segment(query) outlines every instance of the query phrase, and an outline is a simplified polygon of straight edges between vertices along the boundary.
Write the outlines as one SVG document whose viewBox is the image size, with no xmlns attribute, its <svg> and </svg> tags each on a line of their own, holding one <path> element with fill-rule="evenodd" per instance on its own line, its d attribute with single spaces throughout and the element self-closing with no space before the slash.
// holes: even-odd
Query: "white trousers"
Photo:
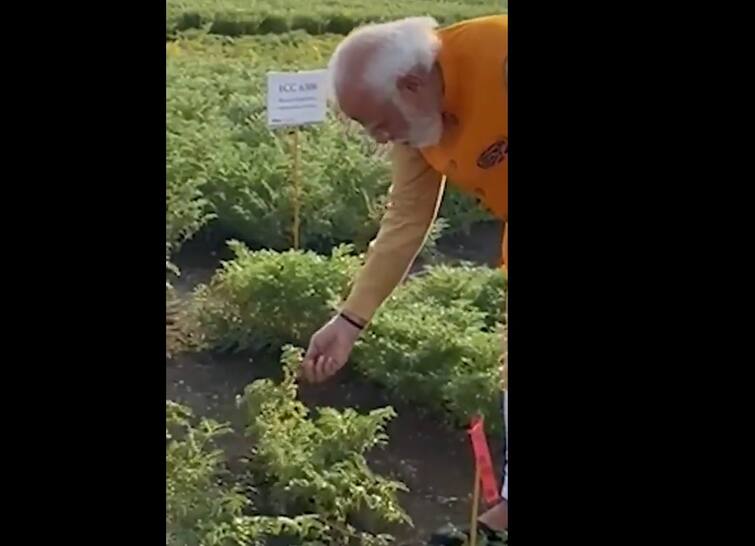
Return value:
<svg viewBox="0 0 755 546">
<path fill-rule="evenodd" d="M 504 464 L 501 496 L 508 502 L 508 427 L 508 396 L 507 391 L 503 390 L 503 411 L 505 440 L 504 443 Z"/>
<path fill-rule="evenodd" d="M 508 445 L 509 441 L 508 408 L 508 377 L 506 377 L 506 386 L 502 393 L 502 409 L 504 425 L 504 447 L 503 451 L 504 463 L 501 496 L 508 502 Z M 508 327 L 508 297 L 506 297 L 504 304 L 504 315 L 506 319 L 506 330 Z M 508 360 L 508 348 L 507 346 L 504 355 L 504 362 L 507 368 Z M 507 376 L 508 370 L 505 371 Z"/>
</svg>

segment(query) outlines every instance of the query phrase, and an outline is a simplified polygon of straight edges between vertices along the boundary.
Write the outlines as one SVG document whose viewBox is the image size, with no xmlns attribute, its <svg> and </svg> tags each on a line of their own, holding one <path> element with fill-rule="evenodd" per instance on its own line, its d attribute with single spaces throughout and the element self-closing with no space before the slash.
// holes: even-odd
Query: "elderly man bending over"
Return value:
<svg viewBox="0 0 755 546">
<path fill-rule="evenodd" d="M 502 241 L 503 268 L 507 266 L 508 107 L 507 14 L 473 19 L 439 29 L 433 19 L 422 17 L 366 26 L 353 32 L 337 47 L 329 64 L 334 103 L 346 115 L 360 124 L 378 143 L 392 142 L 392 181 L 388 207 L 375 240 L 371 243 L 366 260 L 340 313 L 312 336 L 302 369 L 307 380 L 320 383 L 344 366 L 359 335 L 388 296 L 403 279 L 420 250 L 436 216 L 446 180 L 475 196 L 495 215 L 506 223 Z M 508 452 L 504 447 L 503 501 L 480 517 L 480 531 L 494 541 L 508 526 Z M 433 544 L 459 544 L 468 538 L 447 532 L 435 535 Z M 507 422 L 506 371 L 502 365 L 503 419 Z"/>
</svg>

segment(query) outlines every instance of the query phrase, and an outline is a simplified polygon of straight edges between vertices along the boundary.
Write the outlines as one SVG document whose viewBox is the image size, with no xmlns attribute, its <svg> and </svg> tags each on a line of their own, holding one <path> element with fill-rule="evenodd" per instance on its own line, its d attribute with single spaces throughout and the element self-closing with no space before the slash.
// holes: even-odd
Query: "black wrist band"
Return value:
<svg viewBox="0 0 755 546">
<path fill-rule="evenodd" d="M 347 322 L 356 328 L 360 330 L 364 330 L 364 326 L 347 316 L 343 313 L 339 313 L 340 318 L 344 319 Z"/>
</svg>

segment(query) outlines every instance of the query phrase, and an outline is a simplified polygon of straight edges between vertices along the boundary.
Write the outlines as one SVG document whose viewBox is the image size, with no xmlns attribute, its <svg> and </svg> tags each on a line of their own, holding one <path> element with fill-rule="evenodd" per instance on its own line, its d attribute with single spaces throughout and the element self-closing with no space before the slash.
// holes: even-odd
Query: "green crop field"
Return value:
<svg viewBox="0 0 755 546">
<path fill-rule="evenodd" d="M 378 546 L 400 539 L 417 545 L 440 520 L 466 518 L 472 465 L 463 428 L 473 414 L 484 414 L 493 446 L 500 432 L 498 373 L 506 282 L 492 258 L 500 246 L 500 227 L 470 198 L 450 188 L 444 199 L 439 220 L 411 276 L 391 296 L 356 346 L 344 377 L 316 389 L 297 382 L 296 371 L 309 338 L 333 313 L 346 294 L 383 213 L 390 181 L 387 149 L 369 140 L 358 126 L 329 114 L 325 123 L 301 129 L 301 249 L 293 249 L 292 135 L 267 128 L 265 93 L 267 71 L 324 68 L 336 44 L 357 24 L 412 15 L 433 15 L 442 23 L 506 10 L 507 2 L 478 0 L 387 2 L 344 0 L 317 5 L 289 0 L 167 1 L 166 82 L 166 337 L 167 545 L 178 546 L 294 544 Z M 416 426 L 427 427 L 437 447 L 449 446 L 435 467 L 414 461 L 424 477 L 418 481 L 404 467 Z M 431 482 L 439 494 L 458 501 L 444 504 L 422 489 Z"/>
<path fill-rule="evenodd" d="M 170 34 L 191 29 L 203 29 L 212 33 L 233 36 L 275 33 L 282 33 L 293 30 L 304 30 L 310 34 L 322 34 L 326 33 L 345 34 L 362 23 L 389 20 L 405 16 L 428 15 L 435 17 L 442 25 L 473 17 L 498 13 L 507 10 L 508 0 L 420 0 L 377 2 L 366 0 L 342 0 L 317 4 L 295 0 L 177 0 L 168 2 L 166 31 Z"/>
<path fill-rule="evenodd" d="M 167 95 L 168 195 L 188 195 L 190 189 L 206 203 L 203 213 L 213 215 L 213 225 L 224 232 L 257 246 L 282 250 L 291 245 L 292 199 L 290 138 L 267 128 L 265 120 L 265 71 L 273 69 L 319 68 L 335 43 L 334 37 L 283 36 L 248 38 L 232 42 L 206 37 L 200 40 L 175 42 L 169 46 Z M 374 233 L 382 197 L 387 189 L 386 162 L 375 147 L 355 130 L 344 136 L 340 122 L 332 119 L 327 123 L 302 132 L 302 170 L 304 177 L 302 200 L 302 241 L 305 246 L 323 250 L 336 243 L 358 240 L 364 245 Z M 178 244 L 185 238 L 180 226 L 202 221 L 200 207 L 169 207 L 168 221 L 169 243 Z M 171 209 L 185 218 L 172 217 Z"/>
</svg>

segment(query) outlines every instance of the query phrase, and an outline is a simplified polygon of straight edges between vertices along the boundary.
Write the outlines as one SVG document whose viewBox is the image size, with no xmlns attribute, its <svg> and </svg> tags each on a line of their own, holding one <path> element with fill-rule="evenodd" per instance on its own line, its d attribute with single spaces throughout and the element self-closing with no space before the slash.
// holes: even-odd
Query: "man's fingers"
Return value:
<svg viewBox="0 0 755 546">
<path fill-rule="evenodd" d="M 336 361 L 336 360 L 329 356 L 325 365 L 326 372 L 328 377 L 330 377 L 336 373 L 340 367 Z"/>
<path fill-rule="evenodd" d="M 299 367 L 298 374 L 299 378 L 303 377 L 309 380 L 309 376 L 311 372 L 311 369 L 313 365 L 313 360 L 310 358 L 305 358 L 302 362 L 301 366 Z"/>
<path fill-rule="evenodd" d="M 337 372 L 343 366 L 331 353 L 338 348 L 331 343 L 325 342 L 319 342 L 316 334 L 310 342 L 309 346 L 304 356 L 298 377 L 303 378 L 312 383 L 320 383 L 326 380 Z"/>
<path fill-rule="evenodd" d="M 315 382 L 319 383 L 324 381 L 329 378 L 341 368 L 335 359 L 329 356 L 321 355 L 317 360 L 314 367 L 315 371 Z"/>
<path fill-rule="evenodd" d="M 309 360 L 313 360 L 316 355 L 318 351 L 317 346 L 314 341 L 315 340 L 311 340 L 308 347 L 303 359 L 304 361 L 305 362 Z"/>
<path fill-rule="evenodd" d="M 312 375 L 313 377 L 312 381 L 315 383 L 319 383 L 325 380 L 326 378 L 324 367 L 324 364 L 326 360 L 326 355 L 319 355 L 315 361 L 313 367 L 313 371 Z"/>
<path fill-rule="evenodd" d="M 314 381 L 314 370 L 317 357 L 311 357 L 304 360 L 300 369 L 300 377 L 303 376 L 306 380 L 310 382 Z"/>
<path fill-rule="evenodd" d="M 299 371 L 299 377 L 304 376 L 309 381 L 313 381 L 313 369 L 317 358 L 320 352 L 314 341 L 310 341 L 309 346 L 303 358 L 302 364 Z"/>
</svg>

